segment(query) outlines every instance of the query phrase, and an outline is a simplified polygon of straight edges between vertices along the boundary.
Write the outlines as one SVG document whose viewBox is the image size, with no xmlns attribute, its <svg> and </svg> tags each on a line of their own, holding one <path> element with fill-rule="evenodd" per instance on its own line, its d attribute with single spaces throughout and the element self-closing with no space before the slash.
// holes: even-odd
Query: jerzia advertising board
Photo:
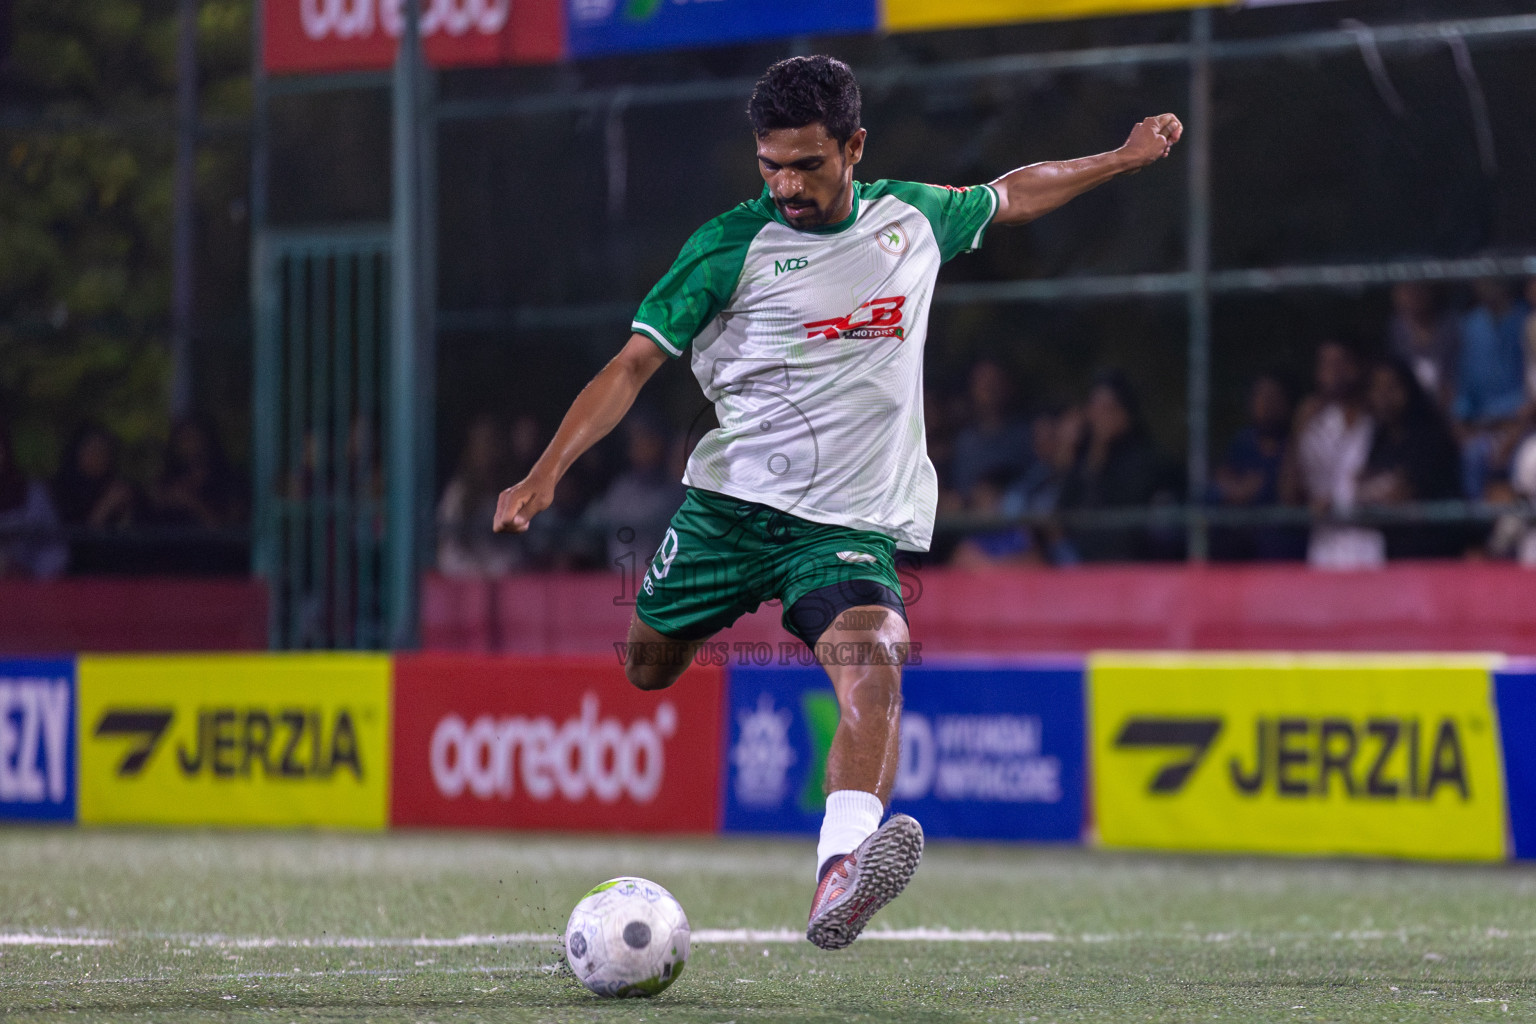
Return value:
<svg viewBox="0 0 1536 1024">
<path fill-rule="evenodd" d="M 629 685 L 616 658 L 492 658 L 443 654 L 396 656 L 395 772 L 391 819 L 394 824 L 606 831 L 707 832 L 716 830 L 722 682 L 719 668 L 693 665 L 670 690 L 648 694 Z"/>
<path fill-rule="evenodd" d="M 908 666 L 904 672 L 900 763 L 891 808 L 916 816 L 929 836 L 1074 841 L 1080 838 L 1084 806 L 1083 679 L 1081 661 L 1058 664 L 961 663 Z M 819 667 L 733 667 L 730 671 L 729 741 L 725 779 L 725 826 L 728 831 L 815 833 L 824 809 L 825 767 L 840 711 L 829 680 Z"/>
<path fill-rule="evenodd" d="M 79 819 L 86 823 L 113 823 L 377 827 L 386 825 L 390 753 L 390 659 L 384 655 L 318 654 L 311 655 L 149 656 L 82 656 L 78 663 Z"/>
<path fill-rule="evenodd" d="M 1441 859 L 1498 860 L 1505 855 L 1505 792 L 1497 721 L 1491 698 L 1490 660 L 1468 657 L 1106 655 L 1090 659 L 1089 680 L 1094 809 L 1100 840 L 1107 846 L 1193 850 L 1400 856 Z"/>
</svg>

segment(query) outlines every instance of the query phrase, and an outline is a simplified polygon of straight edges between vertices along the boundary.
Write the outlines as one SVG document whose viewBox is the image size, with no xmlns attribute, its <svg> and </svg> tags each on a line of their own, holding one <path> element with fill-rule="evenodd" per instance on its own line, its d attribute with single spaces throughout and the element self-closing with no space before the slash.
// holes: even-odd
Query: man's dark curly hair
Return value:
<svg viewBox="0 0 1536 1024">
<path fill-rule="evenodd" d="M 790 58 L 771 65 L 754 87 L 747 110 L 754 134 L 760 137 L 775 129 L 803 127 L 818 122 L 823 124 L 829 136 L 843 145 L 860 129 L 861 99 L 858 85 L 848 64 L 825 55 Z"/>
</svg>

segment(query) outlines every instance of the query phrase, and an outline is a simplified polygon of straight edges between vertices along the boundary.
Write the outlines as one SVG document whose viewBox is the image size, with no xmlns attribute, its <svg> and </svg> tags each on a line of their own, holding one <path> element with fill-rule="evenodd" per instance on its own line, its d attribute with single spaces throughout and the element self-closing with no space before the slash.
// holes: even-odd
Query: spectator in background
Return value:
<svg viewBox="0 0 1536 1024">
<path fill-rule="evenodd" d="M 1463 318 L 1460 381 L 1453 412 L 1462 429 L 1464 492 L 1468 498 L 1482 498 L 1491 479 L 1503 475 L 1514 440 L 1510 433 L 1527 402 L 1524 345 L 1525 322 L 1531 311 L 1515 298 L 1508 283 L 1499 279 L 1483 279 L 1474 284 L 1478 305 Z"/>
<path fill-rule="evenodd" d="M 1001 511 L 1004 516 L 1042 515 L 1054 512 L 1058 504 L 1063 481 L 1075 458 L 1076 448 L 1082 434 L 1083 422 L 1081 408 L 1046 410 L 1036 414 L 1030 422 L 1031 460 L 1023 475 L 1013 482 L 1002 495 Z"/>
<path fill-rule="evenodd" d="M 67 446 L 52 485 L 53 500 L 62 524 L 77 531 L 70 541 L 70 566 L 73 573 L 84 574 L 117 572 L 139 568 L 131 553 L 113 538 L 100 536 L 134 526 L 142 511 L 143 498 L 137 487 L 124 476 L 120 467 L 120 444 L 116 436 L 99 423 L 89 421 L 78 427 Z"/>
<path fill-rule="evenodd" d="M 1288 503 L 1308 505 L 1317 517 L 1348 514 L 1356 507 L 1356 485 L 1364 469 L 1372 445 L 1372 421 L 1365 406 L 1362 374 L 1357 356 L 1339 341 L 1326 341 L 1318 347 L 1315 365 L 1315 392 L 1303 401 L 1297 413 L 1291 452 L 1282 475 L 1282 495 Z M 1309 563 L 1319 568 L 1355 568 L 1383 564 L 1385 557 L 1385 540 L 1379 531 L 1323 522 L 1312 527 L 1307 554 Z"/>
<path fill-rule="evenodd" d="M 508 462 L 502 425 L 492 415 L 482 415 L 472 422 L 454 474 L 445 487 L 437 507 L 437 569 L 446 576 L 466 578 L 502 576 L 525 566 L 524 535 L 496 534 L 491 529 L 499 493 L 505 480 L 520 478 L 507 473 Z"/>
<path fill-rule="evenodd" d="M 1526 281 L 1524 292 L 1526 304 L 1530 311 L 1526 317 L 1522 338 L 1525 367 L 1526 396 L 1528 409 L 1536 406 L 1536 275 Z"/>
<path fill-rule="evenodd" d="M 1091 387 L 1085 407 L 1086 434 L 1079 445 L 1072 466 L 1064 479 L 1058 505 L 1065 510 L 1099 510 L 1149 505 L 1156 491 L 1159 477 L 1159 461 L 1144 424 L 1138 399 L 1126 378 L 1117 370 L 1102 374 Z M 1077 558 L 1087 561 L 1127 561 L 1145 557 L 1149 543 L 1144 529 L 1083 528 L 1070 531 L 1066 540 Z"/>
<path fill-rule="evenodd" d="M 1461 338 L 1454 316 L 1444 310 L 1437 291 L 1428 282 L 1406 282 L 1393 286 L 1392 293 L 1393 314 L 1388 326 L 1389 349 L 1393 357 L 1405 360 L 1412 368 L 1416 378 L 1425 391 L 1435 399 L 1442 409 L 1450 410 L 1457 393 Z"/>
<path fill-rule="evenodd" d="M 54 578 L 63 572 L 68 558 L 67 548 L 59 539 L 56 512 L 44 485 L 28 478 L 17 463 L 8 422 L 0 412 L 0 578 L 13 577 L 44 580 Z"/>
<path fill-rule="evenodd" d="M 1232 440 L 1214 473 L 1211 500 L 1225 507 L 1259 507 L 1279 505 L 1282 472 L 1290 440 L 1292 402 L 1283 381 L 1272 374 L 1258 376 L 1249 389 L 1249 423 Z M 1212 531 L 1211 540 L 1214 557 L 1229 560 L 1302 558 L 1306 547 L 1293 529 L 1277 526 L 1247 528 L 1220 528 Z"/>
<path fill-rule="evenodd" d="M 1042 561 L 1033 531 L 1023 526 L 1007 526 L 966 536 L 957 547 L 951 559 L 951 565 L 974 569 L 1008 565 L 1038 564 Z M 977 515 L 995 517 L 1005 515 L 1005 493 L 1011 477 L 1007 470 L 996 470 L 976 483 L 972 490 L 971 512 Z"/>
<path fill-rule="evenodd" d="M 952 464 L 952 487 L 969 502 L 972 489 L 984 478 L 1001 471 L 1011 477 L 1021 476 L 1029 465 L 1031 448 L 1030 427 L 1011 413 L 1012 385 L 1007 370 L 995 360 L 983 359 L 972 367 L 969 386 L 971 422 L 959 431 L 954 440 Z"/>
<path fill-rule="evenodd" d="M 1374 431 L 1371 447 L 1357 487 L 1358 500 L 1363 504 L 1388 505 L 1410 502 L 1455 499 L 1460 493 L 1459 449 L 1448 423 L 1406 360 L 1393 359 L 1372 367 L 1365 396 Z M 1454 557 L 1463 554 L 1469 543 L 1466 531 L 1459 525 L 1428 523 L 1383 528 L 1389 558 Z"/>
<path fill-rule="evenodd" d="M 164 468 L 152 496 L 156 520 L 164 525 L 201 528 L 211 530 L 226 529 L 242 525 L 247 517 L 246 487 L 229 463 L 212 422 L 205 416 L 195 414 L 179 419 L 172 427 L 167 445 Z"/>
<path fill-rule="evenodd" d="M 685 489 L 681 481 L 682 467 L 668 465 L 669 444 L 665 427 L 656 417 L 644 411 L 632 411 L 625 421 L 627 465 L 612 482 L 604 494 L 590 506 L 587 513 L 589 521 L 605 533 L 608 563 L 641 575 L 660 546 L 672 516 L 685 497 Z"/>
</svg>

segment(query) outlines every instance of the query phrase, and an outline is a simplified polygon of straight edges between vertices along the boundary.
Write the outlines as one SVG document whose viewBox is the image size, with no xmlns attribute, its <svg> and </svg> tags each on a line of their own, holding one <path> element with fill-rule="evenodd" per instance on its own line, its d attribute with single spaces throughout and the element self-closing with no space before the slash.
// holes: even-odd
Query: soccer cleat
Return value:
<svg viewBox="0 0 1536 1024">
<path fill-rule="evenodd" d="M 907 814 L 895 814 L 850 853 L 833 862 L 821 879 L 814 897 L 807 930 L 807 939 L 822 949 L 833 950 L 845 948 L 855 940 L 875 913 L 903 891 L 917 868 L 923 849 L 923 833 L 920 824 Z"/>
</svg>

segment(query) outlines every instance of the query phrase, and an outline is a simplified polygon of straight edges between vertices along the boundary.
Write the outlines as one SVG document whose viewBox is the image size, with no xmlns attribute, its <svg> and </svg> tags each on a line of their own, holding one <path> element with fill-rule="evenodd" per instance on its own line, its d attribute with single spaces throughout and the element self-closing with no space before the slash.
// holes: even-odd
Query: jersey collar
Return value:
<svg viewBox="0 0 1536 1024">
<path fill-rule="evenodd" d="M 819 235 L 828 235 L 840 233 L 854 226 L 857 221 L 860 212 L 862 183 L 853 181 L 853 200 L 850 214 L 839 223 L 813 228 L 797 228 L 788 222 L 773 199 L 770 191 L 765 184 L 759 202 L 773 220 L 800 233 Z"/>
</svg>

